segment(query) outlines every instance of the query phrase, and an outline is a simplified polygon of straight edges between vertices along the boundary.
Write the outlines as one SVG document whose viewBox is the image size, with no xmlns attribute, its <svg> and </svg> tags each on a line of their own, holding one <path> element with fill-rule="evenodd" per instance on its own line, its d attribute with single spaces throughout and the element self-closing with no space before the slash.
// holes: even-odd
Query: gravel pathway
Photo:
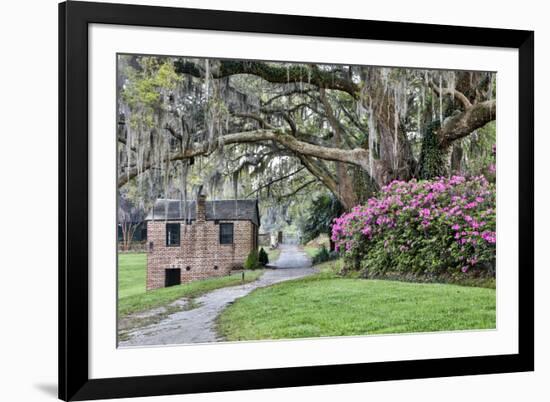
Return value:
<svg viewBox="0 0 550 402">
<path fill-rule="evenodd" d="M 317 273 L 316 269 L 311 267 L 311 262 L 308 256 L 296 246 L 288 245 L 281 245 L 281 253 L 277 261 L 259 279 L 247 284 L 218 289 L 203 295 L 195 299 L 196 308 L 176 312 L 167 316 L 158 323 L 133 330 L 126 334 L 128 339 L 120 342 L 118 347 L 127 347 L 151 345 L 158 345 L 214 342 L 223 340 L 215 333 L 215 320 L 222 310 L 239 298 L 245 296 L 255 289 L 271 285 L 276 283 L 303 277 Z M 173 303 L 184 308 L 187 302 L 184 298 Z"/>
</svg>

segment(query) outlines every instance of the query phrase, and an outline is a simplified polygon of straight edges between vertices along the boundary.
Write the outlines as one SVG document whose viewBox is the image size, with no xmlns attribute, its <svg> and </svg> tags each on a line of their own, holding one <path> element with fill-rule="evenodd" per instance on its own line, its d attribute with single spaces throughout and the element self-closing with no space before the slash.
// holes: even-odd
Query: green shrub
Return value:
<svg viewBox="0 0 550 402">
<path fill-rule="evenodd" d="M 483 176 L 473 177 L 454 176 L 450 178 L 439 178 L 429 181 L 395 181 L 384 187 L 377 196 L 372 198 L 364 205 L 359 205 L 335 220 L 332 227 L 332 240 L 336 242 L 337 250 L 344 255 L 347 270 L 361 270 L 367 278 L 397 273 L 411 275 L 434 276 L 463 276 L 468 273 L 472 276 L 495 277 L 496 220 L 495 203 L 496 196 L 494 184 L 489 183 Z"/>
<path fill-rule="evenodd" d="M 312 261 L 313 264 L 317 264 L 331 260 L 338 258 L 338 254 L 333 252 L 329 252 L 327 248 L 323 245 L 318 249 L 317 253 L 313 256 Z"/>
<path fill-rule="evenodd" d="M 244 269 L 250 270 L 254 270 L 258 268 L 259 268 L 260 265 L 259 258 L 257 250 L 252 250 L 248 255 L 243 265 Z"/>
<path fill-rule="evenodd" d="M 335 260 L 339 258 L 340 256 L 338 252 L 336 251 L 333 251 L 329 252 L 329 260 Z"/>
<path fill-rule="evenodd" d="M 262 266 L 266 266 L 269 262 L 269 258 L 267 252 L 261 247 L 259 253 L 259 257 L 258 255 L 259 262 Z"/>
</svg>

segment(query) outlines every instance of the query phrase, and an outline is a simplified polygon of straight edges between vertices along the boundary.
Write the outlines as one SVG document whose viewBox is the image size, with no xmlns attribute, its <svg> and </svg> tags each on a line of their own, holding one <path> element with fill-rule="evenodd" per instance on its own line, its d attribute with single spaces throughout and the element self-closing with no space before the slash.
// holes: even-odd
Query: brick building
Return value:
<svg viewBox="0 0 550 402">
<path fill-rule="evenodd" d="M 258 232 L 260 221 L 257 200 L 228 200 L 206 201 L 206 196 L 200 195 L 197 201 L 187 201 L 158 199 L 147 217 L 147 290 L 170 286 L 198 279 L 229 274 L 232 269 L 241 266 L 251 250 L 258 247 Z"/>
</svg>

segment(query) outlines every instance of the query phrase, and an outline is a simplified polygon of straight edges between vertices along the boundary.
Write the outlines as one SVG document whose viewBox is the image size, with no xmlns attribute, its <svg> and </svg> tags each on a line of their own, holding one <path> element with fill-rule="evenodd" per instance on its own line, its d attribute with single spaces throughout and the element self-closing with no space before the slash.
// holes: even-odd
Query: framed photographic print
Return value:
<svg viewBox="0 0 550 402">
<path fill-rule="evenodd" d="M 59 396 L 64 401 L 526 371 L 534 370 L 533 154 L 534 76 L 534 32 L 527 31 L 81 2 L 59 4 L 60 242 L 59 261 Z"/>
</svg>

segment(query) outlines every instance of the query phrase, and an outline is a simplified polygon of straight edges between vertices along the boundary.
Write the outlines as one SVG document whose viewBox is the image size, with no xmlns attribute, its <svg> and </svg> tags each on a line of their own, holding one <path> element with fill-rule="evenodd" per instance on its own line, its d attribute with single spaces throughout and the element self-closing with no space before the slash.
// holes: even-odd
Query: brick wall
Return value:
<svg viewBox="0 0 550 402">
<path fill-rule="evenodd" d="M 228 221 L 220 220 L 219 223 L 229 222 L 234 224 L 234 239 L 233 244 L 219 244 L 219 225 L 212 221 L 197 221 L 187 224 L 183 221 L 168 221 L 172 223 L 180 223 L 180 246 L 166 246 L 166 221 L 148 221 L 147 225 L 148 235 L 148 245 L 152 244 L 152 249 L 147 252 L 147 290 L 165 287 L 165 268 L 181 268 L 181 283 L 210 277 L 227 275 L 233 267 L 241 266 L 252 247 L 254 239 L 254 224 L 249 221 Z"/>
</svg>

